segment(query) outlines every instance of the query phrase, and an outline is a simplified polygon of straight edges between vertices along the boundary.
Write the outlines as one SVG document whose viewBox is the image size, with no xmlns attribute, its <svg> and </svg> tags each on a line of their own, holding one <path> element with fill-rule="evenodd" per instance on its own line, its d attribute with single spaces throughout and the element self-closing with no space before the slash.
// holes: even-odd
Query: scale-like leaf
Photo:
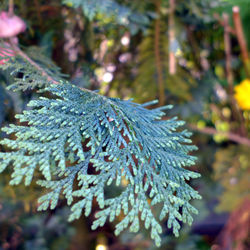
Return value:
<svg viewBox="0 0 250 250">
<path fill-rule="evenodd" d="M 128 227 L 131 232 L 139 231 L 139 218 L 145 222 L 145 228 L 151 228 L 151 236 L 155 241 L 157 246 L 161 244 L 159 234 L 163 231 L 159 222 L 168 215 L 168 225 L 177 237 L 180 226 L 179 221 L 192 223 L 192 214 L 198 211 L 189 203 L 192 198 L 200 198 L 199 194 L 185 182 L 191 178 L 196 178 L 200 175 L 184 168 L 194 164 L 196 158 L 188 154 L 197 147 L 190 145 L 190 134 L 187 130 L 182 131 L 176 130 L 184 123 L 174 118 L 167 120 L 161 120 L 164 115 L 163 109 L 172 108 L 169 106 L 150 110 L 145 108 L 147 104 L 141 105 L 128 101 L 112 98 L 108 98 L 91 91 L 82 90 L 66 82 L 65 83 L 49 85 L 45 90 L 53 94 L 54 98 L 41 97 L 28 103 L 31 109 L 17 116 L 22 125 L 11 125 L 2 129 L 8 134 L 15 133 L 17 139 L 11 140 L 6 138 L 0 142 L 3 145 L 9 147 L 11 152 L 0 153 L 0 169 L 2 170 L 9 165 L 14 166 L 11 184 L 19 184 L 24 177 L 27 185 L 31 182 L 34 172 L 38 168 L 44 177 L 37 184 L 53 190 L 39 199 L 41 210 L 55 207 L 62 192 L 70 205 L 76 196 L 78 201 L 72 205 L 72 212 L 70 220 L 79 218 L 83 210 L 87 217 L 91 212 L 94 198 L 99 205 L 100 209 L 93 224 L 93 229 L 103 225 L 108 220 L 112 221 L 122 213 L 124 214 L 123 220 L 116 225 L 116 235 Z M 118 196 L 111 198 L 106 196 L 105 190 L 113 183 L 123 189 Z M 153 212 L 153 207 L 160 203 L 162 207 L 159 219 Z"/>
</svg>

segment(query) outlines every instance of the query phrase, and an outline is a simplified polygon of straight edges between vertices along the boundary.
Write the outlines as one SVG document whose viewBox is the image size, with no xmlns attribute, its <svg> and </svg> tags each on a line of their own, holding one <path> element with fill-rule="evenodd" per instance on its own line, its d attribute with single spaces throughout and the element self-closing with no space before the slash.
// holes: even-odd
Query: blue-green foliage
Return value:
<svg viewBox="0 0 250 250">
<path fill-rule="evenodd" d="M 0 40 L 1 60 L 4 60 L 4 65 L 3 63 L 0 68 L 7 72 L 11 76 L 11 80 L 12 84 L 7 88 L 15 91 L 20 90 L 24 91 L 28 89 L 42 88 L 54 81 L 59 81 L 63 79 L 66 75 L 60 72 L 60 68 L 55 65 L 49 58 L 44 55 L 42 49 L 34 46 L 30 46 L 25 52 L 43 71 L 43 74 L 36 69 L 29 61 L 22 57 L 16 52 L 14 57 L 14 51 L 8 46 Z M 52 78 L 48 80 L 48 76 Z"/>
<path fill-rule="evenodd" d="M 33 108 L 17 116 L 22 125 L 11 125 L 2 129 L 9 134 L 15 133 L 16 140 L 5 138 L 0 143 L 11 151 L 0 153 L 0 171 L 4 170 L 8 165 L 13 166 L 13 171 L 11 184 L 15 185 L 24 181 L 26 185 L 30 184 L 37 169 L 42 173 L 38 184 L 51 190 L 39 199 L 39 210 L 55 209 L 61 193 L 65 196 L 69 205 L 73 204 L 71 210 L 70 221 L 77 219 L 81 216 L 83 209 L 86 216 L 91 213 L 93 199 L 96 199 L 100 209 L 92 226 L 93 230 L 102 225 L 108 220 L 112 221 L 122 213 L 124 217 L 116 226 L 115 234 L 118 234 L 129 226 L 129 231 L 136 232 L 140 229 L 139 217 L 144 222 L 147 229 L 151 227 L 151 236 L 159 247 L 161 241 L 159 234 L 163 232 L 159 221 L 164 219 L 168 214 L 168 227 L 173 229 L 174 233 L 177 237 L 180 226 L 178 220 L 192 224 L 192 214 L 198 211 L 189 203 L 192 198 L 200 198 L 199 194 L 185 182 L 191 178 L 198 178 L 199 174 L 183 168 L 194 164 L 195 158 L 187 153 L 197 147 L 190 145 L 190 133 L 185 130 L 177 133 L 177 128 L 184 123 L 175 118 L 167 120 L 161 119 L 164 114 L 162 107 L 151 110 L 144 108 L 154 102 L 142 105 L 136 104 L 130 101 L 104 97 L 94 92 L 80 89 L 66 82 L 55 85 L 50 85 L 44 90 L 53 94 L 54 98 L 39 97 L 41 99 L 30 101 L 29 106 Z M 106 188 L 113 183 L 122 188 L 122 192 L 117 196 L 112 198 L 106 197 Z M 161 204 L 161 211 L 159 215 L 152 213 L 156 204 Z M 76 196 L 77 202 L 73 203 Z"/>
<path fill-rule="evenodd" d="M 140 226 L 139 218 L 144 221 L 146 229 L 151 228 L 151 237 L 155 240 L 156 245 L 160 245 L 160 234 L 162 230 L 159 221 L 168 216 L 168 227 L 173 229 L 174 233 L 177 237 L 180 226 L 178 220 L 192 224 L 192 213 L 197 213 L 196 209 L 189 203 L 192 198 L 200 198 L 200 195 L 187 184 L 186 180 L 199 177 L 199 174 L 183 168 L 194 165 L 195 158 L 188 153 L 197 147 L 190 145 L 190 133 L 185 130 L 180 132 L 178 128 L 184 123 L 175 119 L 162 120 L 164 107 L 151 110 L 144 108 L 156 102 L 148 103 L 141 105 L 128 101 L 123 101 L 119 99 L 107 98 L 89 90 L 81 89 L 65 81 L 60 81 L 61 73 L 51 62 L 47 63 L 42 56 L 33 56 L 35 63 L 43 69 L 40 73 L 25 57 L 6 55 L 4 67 L 14 76 L 11 88 L 15 90 L 39 87 L 49 98 L 42 97 L 29 103 L 30 109 L 15 117 L 20 120 L 20 125 L 12 125 L 1 129 L 8 134 L 15 134 L 15 139 L 6 138 L 0 141 L 6 152 L 0 152 L 0 172 L 4 171 L 8 166 L 13 167 L 12 179 L 10 184 L 16 185 L 22 182 L 29 186 L 35 175 L 38 184 L 51 190 L 39 199 L 39 210 L 52 209 L 56 207 L 60 195 L 64 195 L 72 210 L 69 220 L 79 219 L 83 210 L 87 217 L 91 212 L 94 198 L 97 202 L 100 209 L 93 224 L 93 229 L 103 225 L 108 220 L 112 221 L 122 214 L 123 218 L 116 226 L 116 235 L 128 227 L 130 231 L 137 232 Z M 122 191 L 116 197 L 107 197 L 109 185 L 118 185 Z M 161 206 L 160 214 L 156 215 L 153 211 L 156 205 Z"/>
<path fill-rule="evenodd" d="M 63 0 L 63 4 L 64 3 L 75 8 L 81 7 L 85 16 L 91 20 L 99 14 L 109 18 L 111 17 L 115 18 L 115 23 L 122 25 L 128 26 L 133 33 L 137 32 L 139 28 L 142 28 L 149 24 L 149 19 L 147 15 L 143 14 L 133 11 L 130 7 L 123 5 L 119 4 L 117 1 L 113 0 Z"/>
</svg>

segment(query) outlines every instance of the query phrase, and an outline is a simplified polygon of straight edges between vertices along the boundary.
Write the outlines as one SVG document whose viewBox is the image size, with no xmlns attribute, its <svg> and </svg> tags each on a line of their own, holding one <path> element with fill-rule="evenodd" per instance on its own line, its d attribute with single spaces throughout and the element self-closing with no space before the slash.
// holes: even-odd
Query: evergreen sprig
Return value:
<svg viewBox="0 0 250 250">
<path fill-rule="evenodd" d="M 195 157 L 189 155 L 188 152 L 194 150 L 195 146 L 190 145 L 190 133 L 186 131 L 177 132 L 177 128 L 184 124 L 175 118 L 167 120 L 161 120 L 164 114 L 163 109 L 171 106 L 149 110 L 145 107 L 155 102 L 148 103 L 141 105 L 128 101 L 105 97 L 87 90 L 82 90 L 66 82 L 50 85 L 43 90 L 51 93 L 56 98 L 48 98 L 42 97 L 29 103 L 31 109 L 17 116 L 22 125 L 11 125 L 2 129 L 8 134 L 15 133 L 16 140 L 5 138 L 0 143 L 9 148 L 10 152 L 0 152 L 0 170 L 2 171 L 9 165 L 13 166 L 13 172 L 10 184 L 15 185 L 24 181 L 26 185 L 30 184 L 37 168 L 43 176 L 37 183 L 42 186 L 53 190 L 39 199 L 39 210 L 54 209 L 62 192 L 70 206 L 77 197 L 77 202 L 72 205 L 69 221 L 79 218 L 84 209 L 86 217 L 91 213 L 93 201 L 95 198 L 100 209 L 93 224 L 93 229 L 103 225 L 108 219 L 112 221 L 123 212 L 124 218 L 116 226 L 116 235 L 129 226 L 130 231 L 137 232 L 140 226 L 139 218 L 145 222 L 145 228 L 151 228 L 151 237 L 155 240 L 156 245 L 160 245 L 160 234 L 162 230 L 159 220 L 163 220 L 168 213 L 168 227 L 173 229 L 174 233 L 177 237 L 180 227 L 179 220 L 191 224 L 192 220 L 191 213 L 197 213 L 196 209 L 190 204 L 191 198 L 200 198 L 200 195 L 187 184 L 186 180 L 199 177 L 199 174 L 188 170 L 182 167 L 194 165 Z M 117 196 L 112 198 L 106 197 L 106 188 L 113 183 L 122 188 L 122 192 Z M 159 216 L 154 215 L 153 208 L 158 202 L 163 205 Z"/>
<path fill-rule="evenodd" d="M 8 166 L 13 167 L 11 185 L 17 185 L 24 181 L 25 185 L 30 185 L 35 176 L 39 185 L 51 190 L 39 199 L 39 210 L 54 209 L 61 195 L 64 195 L 72 211 L 69 220 L 79 219 L 83 210 L 87 217 L 92 211 L 92 206 L 95 200 L 100 209 L 92 226 L 93 230 L 102 225 L 108 220 L 112 221 L 123 215 L 123 219 L 116 225 L 116 235 L 128 227 L 130 231 L 137 232 L 140 227 L 140 218 L 144 223 L 146 229 L 151 228 L 151 237 L 155 240 L 156 246 L 160 245 L 161 221 L 168 215 L 168 227 L 173 229 L 174 233 L 177 237 L 180 226 L 179 221 L 192 223 L 192 214 L 198 211 L 189 203 L 192 198 L 200 198 L 199 194 L 185 182 L 200 175 L 185 168 L 191 166 L 195 163 L 195 157 L 188 154 L 197 148 L 191 144 L 190 134 L 187 130 L 180 131 L 179 127 L 185 123 L 175 118 L 164 120 L 164 110 L 172 107 L 167 106 L 150 110 L 146 108 L 156 103 L 155 101 L 139 105 L 130 100 L 126 101 L 114 98 L 108 98 L 86 89 L 81 89 L 64 80 L 58 68 L 50 62 L 46 63 L 42 56 L 31 59 L 19 49 L 13 50 L 1 44 L 1 56 L 4 61 L 3 68 L 15 76 L 11 88 L 15 90 L 19 89 L 40 88 L 40 92 L 45 94 L 38 99 L 30 101 L 28 105 L 31 108 L 16 116 L 19 121 L 19 125 L 12 124 L 2 129 L 5 133 L 16 135 L 12 139 L 5 137 L 0 143 L 4 147 L 4 152 L 0 152 L 0 172 L 4 171 Z M 116 185 L 121 192 L 113 197 L 109 197 L 109 187 Z M 161 204 L 160 215 L 155 215 L 154 206 Z"/>
</svg>

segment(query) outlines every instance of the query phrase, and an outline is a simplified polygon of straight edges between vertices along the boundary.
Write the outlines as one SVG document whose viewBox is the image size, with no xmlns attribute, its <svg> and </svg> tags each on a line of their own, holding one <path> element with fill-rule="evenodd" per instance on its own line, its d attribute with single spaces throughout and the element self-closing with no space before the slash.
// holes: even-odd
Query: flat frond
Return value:
<svg viewBox="0 0 250 250">
<path fill-rule="evenodd" d="M 44 91 L 49 91 L 55 98 L 41 97 L 37 100 L 33 100 L 28 104 L 32 109 L 17 116 L 22 125 L 11 125 L 2 129 L 9 134 L 15 133 L 16 140 L 4 139 L 0 143 L 9 148 L 10 152 L 0 153 L 0 170 L 4 170 L 10 164 L 14 169 L 12 176 L 11 184 L 18 184 L 24 179 L 27 186 L 32 181 L 34 173 L 37 168 L 41 173 L 42 177 L 38 184 L 52 191 L 39 198 L 40 210 L 54 209 L 61 195 L 65 196 L 69 206 L 76 200 L 72 207 L 72 213 L 69 219 L 73 220 L 79 218 L 83 212 L 87 217 L 91 212 L 94 199 L 98 203 L 100 209 L 93 224 L 93 229 L 103 225 L 107 220 L 114 221 L 121 213 L 125 216 L 116 226 L 116 235 L 128 227 L 131 232 L 137 232 L 140 226 L 139 219 L 143 221 L 146 228 L 151 230 L 151 236 L 159 247 L 161 239 L 159 235 L 162 231 L 160 221 L 168 215 L 168 225 L 177 237 L 180 226 L 180 221 L 192 223 L 192 213 L 198 212 L 190 203 L 190 199 L 199 199 L 200 195 L 185 181 L 199 177 L 198 173 L 190 171 L 184 167 L 193 166 L 196 158 L 188 153 L 197 148 L 191 145 L 190 134 L 187 130 L 179 131 L 179 127 L 184 124 L 175 118 L 163 120 L 164 113 L 160 107 L 150 110 L 139 104 L 114 98 L 107 98 L 91 91 L 80 89 L 66 82 L 47 86 Z M 111 184 L 121 188 L 122 192 L 113 198 L 106 197 L 106 190 Z M 154 214 L 154 206 L 161 205 L 161 211 L 159 216 Z M 172 108 L 168 106 L 164 108 Z"/>
</svg>

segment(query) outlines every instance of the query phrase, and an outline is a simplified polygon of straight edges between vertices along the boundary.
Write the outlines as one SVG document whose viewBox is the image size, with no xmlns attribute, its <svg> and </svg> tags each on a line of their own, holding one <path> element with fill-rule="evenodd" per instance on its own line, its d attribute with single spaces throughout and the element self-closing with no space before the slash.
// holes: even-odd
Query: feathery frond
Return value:
<svg viewBox="0 0 250 250">
<path fill-rule="evenodd" d="M 93 229 L 103 225 L 108 220 L 113 221 L 119 214 L 124 213 L 124 218 L 116 227 L 116 233 L 118 234 L 130 225 L 130 231 L 135 232 L 139 231 L 139 216 L 145 223 L 145 228 L 151 228 L 151 236 L 159 246 L 160 244 L 160 234 L 162 230 L 158 220 L 164 219 L 168 213 L 168 226 L 173 228 L 173 232 L 177 237 L 180 226 L 178 220 L 191 224 L 192 220 L 191 213 L 197 213 L 196 209 L 190 204 L 190 198 L 201 198 L 185 181 L 191 178 L 198 178 L 199 174 L 187 170 L 182 167 L 194 165 L 195 157 L 188 155 L 188 151 L 195 150 L 195 146 L 190 145 L 190 133 L 185 130 L 179 133 L 175 130 L 184 123 L 175 119 L 161 120 L 164 113 L 161 108 L 150 110 L 146 109 L 147 104 L 141 105 L 128 101 L 100 96 L 94 92 L 80 89 L 68 83 L 63 83 L 56 85 L 51 85 L 44 89 L 50 92 L 57 98 L 51 99 L 41 97 L 28 103 L 33 108 L 16 116 L 23 125 L 11 125 L 2 129 L 9 134 L 15 133 L 16 141 L 6 138 L 0 143 L 10 148 L 11 152 L 0 153 L 0 164 L 2 172 L 9 164 L 14 167 L 11 184 L 17 185 L 24 180 L 26 185 L 30 185 L 36 168 L 42 173 L 43 178 L 37 183 L 53 191 L 39 198 L 40 210 L 54 209 L 62 192 L 70 205 L 76 196 L 81 198 L 72 206 L 72 213 L 69 219 L 73 220 L 79 218 L 83 209 L 87 217 L 91 212 L 93 198 L 98 202 L 100 209 L 93 225 Z M 113 182 L 124 189 L 119 196 L 112 198 L 105 198 L 105 189 Z M 154 215 L 152 207 L 159 203 L 163 204 L 159 219 Z M 78 188 L 73 185 L 76 181 Z M 182 213 L 178 210 L 182 206 Z"/>
</svg>

